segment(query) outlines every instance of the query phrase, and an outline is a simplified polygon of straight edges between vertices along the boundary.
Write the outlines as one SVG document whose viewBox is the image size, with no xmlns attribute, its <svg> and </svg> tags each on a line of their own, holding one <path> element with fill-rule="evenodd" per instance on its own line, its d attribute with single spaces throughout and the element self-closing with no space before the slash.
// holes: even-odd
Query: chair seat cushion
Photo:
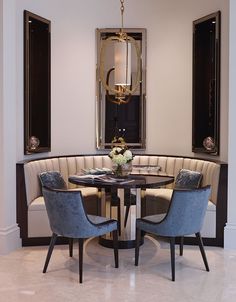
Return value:
<svg viewBox="0 0 236 302">
<path fill-rule="evenodd" d="M 93 223 L 96 224 L 104 223 L 109 221 L 110 220 L 112 219 L 100 216 L 92 215 L 88 215 L 89 220 Z M 114 221 L 115 220 L 111 221 L 114 222 Z"/>
<path fill-rule="evenodd" d="M 90 238 L 90 236 L 100 236 L 113 231 L 116 230 L 117 230 L 118 225 L 117 220 L 115 220 L 99 216 L 89 215 L 87 215 L 89 220 L 94 224 L 97 226 L 95 226 L 90 228 L 90 230 L 88 229 L 84 230 L 84 236 L 82 237 L 86 238 L 87 236 L 88 233 Z"/>
<path fill-rule="evenodd" d="M 147 216 L 142 218 L 142 219 L 156 223 L 157 223 L 163 220 L 166 215 L 166 213 L 164 214 L 160 214 Z"/>
</svg>

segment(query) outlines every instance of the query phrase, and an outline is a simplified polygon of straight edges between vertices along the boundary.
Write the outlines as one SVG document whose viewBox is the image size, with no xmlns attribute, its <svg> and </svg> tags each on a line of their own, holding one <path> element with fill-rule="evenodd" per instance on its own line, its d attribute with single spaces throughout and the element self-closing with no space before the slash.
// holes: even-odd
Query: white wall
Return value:
<svg viewBox="0 0 236 302">
<path fill-rule="evenodd" d="M 120 27 L 120 0 L 89 0 L 85 1 L 71 0 L 1 0 L 10 14 L 5 20 L 3 43 L 6 55 L 4 65 L 8 66 L 3 75 L 8 81 L 3 83 L 5 91 L 3 102 L 7 107 L 0 117 L 4 117 L 5 124 L 1 125 L 0 142 L 5 138 L 3 152 L 0 160 L 8 169 L 1 171 L 0 178 L 6 181 L 0 184 L 0 190 L 7 188 L 5 195 L 1 194 L 0 206 L 1 214 L 5 219 L 2 229 L 7 230 L 15 220 L 15 190 L 9 190 L 9 183 L 15 188 L 15 162 L 24 158 L 23 151 L 23 10 L 26 9 L 51 20 L 52 24 L 52 75 L 52 151 L 49 155 L 88 153 L 95 153 L 95 75 L 96 51 L 95 28 L 114 27 Z M 218 10 L 222 11 L 221 88 L 221 149 L 220 160 L 227 160 L 227 153 L 228 71 L 228 0 L 126 0 L 125 5 L 124 26 L 129 27 L 143 27 L 147 29 L 147 148 L 145 152 L 182 155 L 191 155 L 192 101 L 192 21 Z"/>
<path fill-rule="evenodd" d="M 192 119 L 192 21 L 205 15 L 218 10 L 222 10 L 222 52 L 221 129 L 221 160 L 227 160 L 227 134 L 228 68 L 228 13 L 227 0 L 182 0 L 178 1 L 168 0 L 126 0 L 125 5 L 124 26 L 129 27 L 147 27 L 148 42 L 147 48 L 147 152 L 153 152 L 167 154 L 193 155 L 191 151 Z M 19 115 L 18 126 L 18 149 L 17 158 L 22 160 L 23 154 L 23 61 L 23 30 L 22 26 L 23 10 L 26 9 L 50 19 L 52 23 L 52 154 L 74 154 L 82 152 L 89 153 L 95 153 L 95 68 L 96 64 L 95 39 L 95 27 L 120 27 L 120 0 L 90 0 L 86 1 L 68 0 L 42 0 L 38 1 L 22 0 L 16 1 L 17 9 L 17 38 L 18 96 L 17 103 Z"/>
<path fill-rule="evenodd" d="M 150 21 L 148 32 L 149 41 L 148 48 L 148 65 L 147 88 L 148 93 L 147 128 L 148 150 L 162 154 L 192 155 L 191 151 L 192 129 L 192 21 L 211 13 L 220 10 L 222 14 L 222 26 L 221 31 L 222 35 L 221 72 L 221 146 L 220 159 L 227 160 L 227 124 L 228 100 L 228 8 L 227 1 L 220 0 L 216 1 L 197 0 L 199 1 L 180 0 L 182 1 L 157 1 L 153 17 Z"/>
<path fill-rule="evenodd" d="M 16 223 L 16 193 L 15 189 L 16 185 L 15 169 L 16 155 L 16 110 L 16 50 L 15 27 L 15 0 L 2 0 L 0 4 L 1 23 L 0 28 L 0 44 L 1 48 L 0 57 L 0 74 L 1 85 L 0 112 L 1 127 L 0 130 L 0 211 L 0 253 L 4 254 L 20 246 L 19 229 Z"/>
<path fill-rule="evenodd" d="M 3 22 L 1 22 L 0 25 L 0 163 L 2 167 L 3 161 Z M 2 209 L 3 207 L 3 193 L 1 189 L 0 191 L 0 213 L 4 212 L 3 211 Z M 0 20 L 3 20 L 3 4 L 2 0 L 0 0 Z M 3 179 L 3 172 L 1 168 L 0 170 L 0 183 L 2 183 Z M 0 231 L 3 227 L 3 223 L 1 223 L 1 218 L 0 220 Z M 0 239 L 2 242 L 3 240 L 4 239 Z"/>
<path fill-rule="evenodd" d="M 236 125 L 236 121 L 235 117 L 236 113 L 236 105 L 235 101 L 236 97 L 236 87 L 235 83 L 236 75 L 236 39 L 235 35 L 236 21 L 236 4 L 235 0 L 230 0 L 230 47 L 229 60 L 230 64 L 229 73 L 230 78 L 229 85 L 229 141 L 229 170 L 228 174 L 229 178 L 228 189 L 228 219 L 227 224 L 225 230 L 225 248 L 232 248 L 236 249 L 236 206 L 235 197 L 236 193 L 235 189 L 236 169 L 236 161 L 235 157 L 236 151 L 236 138 L 235 133 Z"/>
</svg>

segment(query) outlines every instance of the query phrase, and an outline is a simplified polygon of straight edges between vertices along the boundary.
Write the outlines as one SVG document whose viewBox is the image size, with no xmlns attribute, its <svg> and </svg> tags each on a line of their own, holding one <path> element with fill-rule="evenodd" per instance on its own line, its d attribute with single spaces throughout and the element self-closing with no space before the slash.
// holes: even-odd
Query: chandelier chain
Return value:
<svg viewBox="0 0 236 302">
<path fill-rule="evenodd" d="M 123 31 L 123 27 L 124 23 L 123 18 L 124 20 L 123 16 L 124 12 L 124 0 L 120 0 L 121 6 L 120 11 L 121 9 L 121 31 Z"/>
</svg>

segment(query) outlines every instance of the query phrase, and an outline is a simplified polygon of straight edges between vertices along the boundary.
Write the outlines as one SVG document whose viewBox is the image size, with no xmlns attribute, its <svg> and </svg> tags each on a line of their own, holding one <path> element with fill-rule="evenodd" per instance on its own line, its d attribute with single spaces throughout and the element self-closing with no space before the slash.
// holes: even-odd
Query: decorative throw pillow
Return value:
<svg viewBox="0 0 236 302">
<path fill-rule="evenodd" d="M 186 169 L 181 169 L 176 178 L 175 183 L 175 188 L 180 189 L 195 189 L 200 187 L 203 175 L 200 172 L 188 170 Z"/>
<path fill-rule="evenodd" d="M 39 174 L 39 176 L 42 186 L 44 186 L 53 189 L 67 189 L 67 186 L 60 172 L 56 171 L 46 171 L 48 172 L 43 172 Z"/>
</svg>

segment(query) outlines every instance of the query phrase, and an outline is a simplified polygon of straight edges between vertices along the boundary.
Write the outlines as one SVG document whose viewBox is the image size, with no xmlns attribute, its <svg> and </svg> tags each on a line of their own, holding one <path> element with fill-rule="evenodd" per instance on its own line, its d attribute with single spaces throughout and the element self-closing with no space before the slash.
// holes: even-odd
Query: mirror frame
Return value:
<svg viewBox="0 0 236 302">
<path fill-rule="evenodd" d="M 100 150 L 108 149 L 112 146 L 111 142 L 105 142 L 105 99 L 102 98 L 102 90 L 104 90 L 101 82 L 99 70 L 99 65 L 100 55 L 102 36 L 106 35 L 109 36 L 116 33 L 121 29 L 118 28 L 104 28 L 100 29 L 96 29 L 97 49 L 96 79 L 96 148 Z M 142 36 L 141 50 L 141 62 L 140 67 L 141 69 L 140 74 L 141 78 L 140 91 L 140 126 L 140 137 L 138 142 L 131 143 L 127 143 L 127 147 L 134 149 L 142 150 L 146 148 L 146 58 L 147 36 L 146 29 L 142 28 L 124 28 L 124 31 L 135 38 L 135 34 L 138 34 Z M 125 104 L 118 106 L 127 106 Z"/>
<path fill-rule="evenodd" d="M 44 18 L 26 10 L 24 10 L 24 154 L 28 155 L 29 154 L 47 152 L 51 151 L 51 21 Z M 45 63 L 46 68 L 45 69 L 43 75 L 40 80 L 39 76 L 35 77 L 31 77 L 32 68 L 31 64 L 30 31 L 30 24 L 32 19 L 39 21 L 46 25 L 48 28 L 48 36 L 47 43 L 44 49 L 48 50 L 47 51 L 47 59 Z M 35 134 L 32 131 L 32 125 L 33 121 L 32 112 L 38 109 L 33 107 L 34 104 L 31 95 L 32 87 L 42 87 L 41 82 L 47 80 L 45 93 L 46 97 L 45 101 L 47 109 L 43 116 L 39 114 L 37 117 L 40 121 L 41 124 L 45 122 L 47 126 L 45 132 L 44 144 L 42 146 L 42 141 L 35 145 L 36 147 L 32 146 L 32 147 L 29 146 L 30 138 L 35 138 Z M 37 141 L 40 140 L 40 136 L 38 139 L 36 136 Z M 40 44 L 37 46 L 40 47 Z"/>
<path fill-rule="evenodd" d="M 213 155 L 219 155 L 220 143 L 220 45 L 221 15 L 219 11 L 193 21 L 193 80 L 192 125 L 192 151 L 196 153 L 207 153 Z M 199 67 L 200 63 L 204 64 L 202 59 L 199 64 L 199 57 L 197 61 L 197 51 L 199 51 L 200 47 L 196 33 L 196 28 L 200 25 L 209 20 L 213 19 L 212 23 L 215 22 L 215 33 L 214 48 L 212 48 L 213 54 L 210 60 L 214 62 L 214 70 L 211 75 L 210 81 L 216 82 L 212 90 L 212 84 L 208 86 L 208 91 L 204 90 L 204 84 L 202 75 L 199 81 Z M 208 125 L 208 132 L 203 133 L 203 129 L 204 125 Z M 205 71 L 206 65 L 202 66 L 203 73 L 206 74 L 206 69 Z M 207 64 L 211 64 L 209 59 Z M 203 100 L 206 101 L 204 106 Z"/>
</svg>

